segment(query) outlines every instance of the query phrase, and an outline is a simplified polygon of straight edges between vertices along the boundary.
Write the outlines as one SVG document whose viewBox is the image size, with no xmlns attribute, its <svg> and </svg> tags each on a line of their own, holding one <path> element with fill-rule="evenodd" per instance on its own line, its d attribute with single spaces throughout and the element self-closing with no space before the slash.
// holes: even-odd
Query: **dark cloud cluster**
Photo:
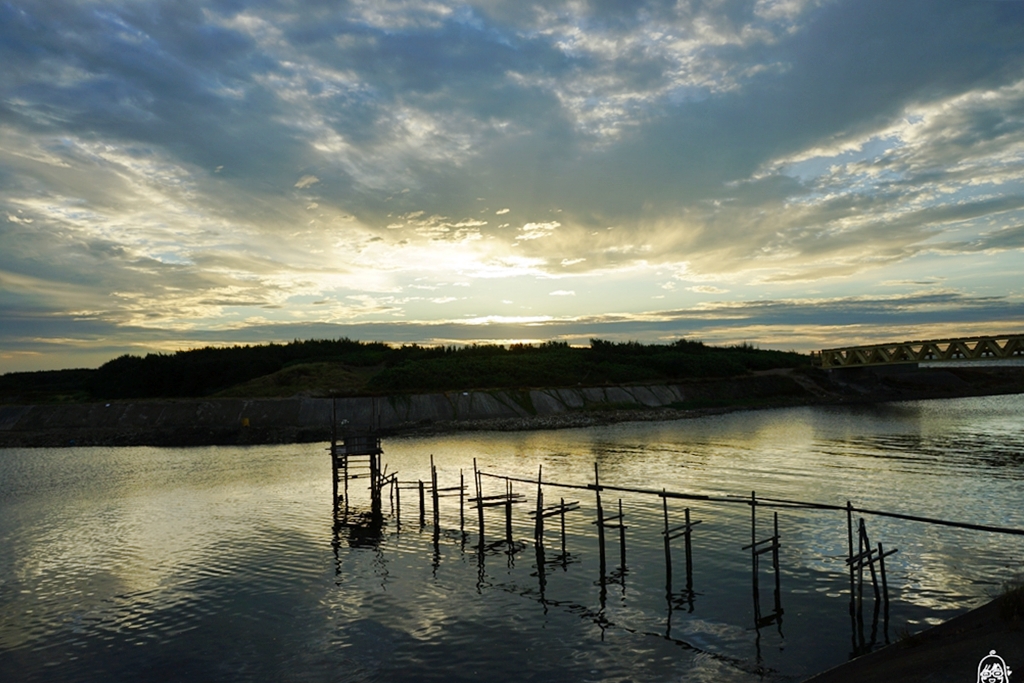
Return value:
<svg viewBox="0 0 1024 683">
<path fill-rule="evenodd" d="M 1020 249 L 1024 186 L 1024 3 L 951 0 L 733 0 L 538 2 L 387 0 L 376 2 L 146 0 L 130 3 L 23 1 L 0 3 L 0 302 L 11 349 L 74 335 L 26 331 L 41 320 L 63 320 L 70 330 L 106 324 L 111 338 L 154 339 L 273 336 L 277 325 L 335 325 L 374 312 L 430 323 L 424 311 L 407 308 L 398 293 L 434 261 L 448 258 L 465 278 L 519 276 L 601 278 L 604 273 L 660 267 L 731 287 L 703 289 L 752 299 L 755 286 L 780 302 L 781 318 L 757 314 L 764 326 L 804 325 L 791 286 L 878 272 L 877 280 L 897 280 L 895 270 L 914 259 L 955 259 Z M 968 302 L 987 300 L 964 279 L 959 299 L 939 307 L 949 321 L 1007 314 Z M 395 341 L 446 337 L 433 327 L 380 319 L 373 323 Z M 644 329 L 640 295 L 621 323 L 638 334 L 686 327 L 670 313 Z M 871 310 L 841 308 L 846 320 L 871 321 Z M 270 315 L 289 310 L 299 323 Z M 1021 295 L 1010 282 L 1001 295 Z"/>
</svg>

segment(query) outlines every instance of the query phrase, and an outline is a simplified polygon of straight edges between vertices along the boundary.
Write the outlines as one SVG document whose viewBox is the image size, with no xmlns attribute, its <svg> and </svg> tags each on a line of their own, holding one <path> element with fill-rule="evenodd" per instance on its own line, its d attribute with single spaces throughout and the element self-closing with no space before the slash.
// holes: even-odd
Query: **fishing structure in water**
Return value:
<svg viewBox="0 0 1024 683">
<path fill-rule="evenodd" d="M 397 530 L 403 527 L 402 493 L 414 492 L 418 500 L 414 515 L 421 530 L 427 527 L 427 493 L 430 498 L 430 520 L 436 559 L 441 531 L 441 498 L 458 498 L 458 534 L 464 551 L 471 535 L 466 531 L 466 510 L 476 511 L 476 547 L 482 572 L 484 552 L 504 549 L 512 563 L 514 556 L 526 549 L 527 543 L 515 537 L 512 510 L 529 502 L 526 493 L 514 490 L 518 484 L 535 487 L 534 506 L 526 513 L 532 524 L 541 602 L 545 602 L 546 568 L 553 563 L 567 567 L 566 516 L 585 512 L 581 502 L 560 496 L 557 503 L 545 504 L 546 493 L 556 489 L 587 492 L 593 495 L 599 571 L 600 615 L 604 612 L 608 583 L 625 585 L 628 572 L 626 539 L 628 527 L 622 498 L 618 498 L 610 516 L 605 507 L 608 494 L 661 497 L 663 519 L 664 573 L 668 620 L 666 636 L 671 632 L 672 611 L 685 607 L 692 613 L 695 595 L 692 539 L 702 520 L 692 520 L 690 507 L 682 509 L 682 523 L 674 526 L 669 501 L 689 501 L 750 507 L 750 543 L 740 549 L 750 551 L 752 599 L 755 630 L 774 624 L 782 635 L 783 615 L 781 573 L 782 540 L 779 510 L 796 509 L 845 512 L 847 525 L 847 554 L 845 561 L 849 578 L 849 611 L 852 634 L 851 657 L 870 651 L 878 644 L 878 629 L 881 620 L 884 643 L 889 643 L 889 589 L 885 560 L 899 550 L 870 542 L 864 515 L 891 518 L 964 529 L 1022 536 L 1024 530 L 965 523 L 856 507 L 849 501 L 843 506 L 756 496 L 728 496 L 619 486 L 602 483 L 598 464 L 594 464 L 593 483 L 577 484 L 545 480 L 540 466 L 535 479 L 485 472 L 473 459 L 472 490 L 467 486 L 465 473 L 460 469 L 457 484 L 440 486 L 437 466 L 430 455 L 428 479 L 400 480 L 397 472 L 388 473 L 382 462 L 381 437 L 373 430 L 349 430 L 339 435 L 335 428 L 330 445 L 335 536 L 343 529 L 363 535 L 381 534 L 385 518 L 383 501 L 388 500 L 388 517 Z M 685 580 L 680 591 L 673 582 L 673 541 L 683 540 Z M 558 518 L 560 553 L 548 561 L 545 537 L 545 521 Z M 762 557 L 770 559 L 769 570 L 773 586 L 770 612 L 761 610 Z M 352 502 L 353 481 L 368 480 L 369 506 Z M 619 566 L 608 572 L 607 531 L 617 536 Z M 864 617 L 865 585 L 870 585 L 873 602 L 871 634 L 866 638 Z M 489 542 L 487 510 L 501 511 L 503 519 L 500 532 Z M 771 509 L 771 535 L 759 538 L 758 509 Z M 499 485 L 498 491 L 485 485 L 488 480 Z"/>
</svg>

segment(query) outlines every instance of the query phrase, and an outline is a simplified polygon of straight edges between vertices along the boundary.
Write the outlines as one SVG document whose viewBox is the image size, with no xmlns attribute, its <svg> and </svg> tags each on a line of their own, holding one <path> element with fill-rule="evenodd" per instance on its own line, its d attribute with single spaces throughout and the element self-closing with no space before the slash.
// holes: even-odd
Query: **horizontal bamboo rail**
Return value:
<svg viewBox="0 0 1024 683">
<path fill-rule="evenodd" d="M 855 512 L 880 517 L 885 517 L 971 530 L 1024 536 L 1024 529 L 1019 529 L 952 521 L 915 515 L 839 505 L 765 497 L 757 497 L 757 505 L 762 507 L 783 508 L 798 508 Z M 642 488 L 587 484 L 571 484 L 493 474 L 481 471 L 479 475 L 531 484 L 579 490 L 600 490 L 645 495 L 653 495 L 664 498 L 750 505 L 750 496 L 718 496 L 707 494 L 684 493 Z"/>
</svg>

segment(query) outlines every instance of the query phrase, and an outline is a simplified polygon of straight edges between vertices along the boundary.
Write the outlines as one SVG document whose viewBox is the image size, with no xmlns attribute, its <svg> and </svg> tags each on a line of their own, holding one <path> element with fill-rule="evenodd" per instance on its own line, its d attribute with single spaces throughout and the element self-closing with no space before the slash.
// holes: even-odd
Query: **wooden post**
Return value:
<svg viewBox="0 0 1024 683">
<path fill-rule="evenodd" d="M 888 628 L 889 624 L 889 599 L 886 574 L 883 547 L 881 542 L 878 542 L 879 562 L 882 585 L 884 600 L 884 623 L 883 630 L 886 644 L 890 643 L 889 642 Z"/>
<path fill-rule="evenodd" d="M 620 568 L 624 575 L 626 568 L 626 555 L 625 532 L 626 527 L 624 521 L 622 506 L 622 499 L 620 498 L 618 502 L 619 518 L 620 553 Z"/>
<path fill-rule="evenodd" d="M 756 493 L 752 490 L 751 499 L 751 519 L 752 529 L 751 533 L 752 573 L 752 586 L 755 617 L 755 625 L 759 628 L 761 619 L 759 599 L 758 562 L 756 535 Z"/>
<path fill-rule="evenodd" d="M 686 527 L 684 539 L 686 574 L 686 589 L 688 594 L 692 597 L 692 567 L 691 544 L 691 526 L 690 509 L 686 507 L 684 511 L 685 515 L 684 519 Z"/>
<path fill-rule="evenodd" d="M 883 596 L 883 599 L 887 608 L 889 602 L 887 580 L 884 560 L 885 556 L 881 542 L 878 543 L 879 565 L 880 570 Z"/>
<path fill-rule="evenodd" d="M 561 547 L 563 562 L 566 557 L 566 537 L 565 514 L 565 507 L 564 498 L 560 498 L 560 505 L 561 509 L 560 514 Z"/>
<path fill-rule="evenodd" d="M 337 511 L 338 503 L 338 469 L 337 444 L 332 442 L 331 449 L 332 477 L 332 486 L 333 496 L 332 501 L 335 512 Z"/>
<path fill-rule="evenodd" d="M 512 490 L 510 480 L 506 477 L 506 498 L 505 507 L 506 519 L 505 523 L 506 529 L 506 541 L 510 551 L 512 550 L 513 541 L 512 524 Z"/>
<path fill-rule="evenodd" d="M 476 458 L 473 459 L 474 474 L 479 524 L 479 543 L 482 550 L 485 544 L 484 521 L 484 513 L 482 497 L 482 483 L 481 476 L 477 467 Z"/>
<path fill-rule="evenodd" d="M 535 543 L 539 545 L 543 544 L 544 521 L 543 510 L 543 494 L 541 482 L 542 480 L 542 464 L 538 469 L 538 476 L 537 497 L 535 515 Z"/>
<path fill-rule="evenodd" d="M 396 475 L 394 488 L 395 498 L 396 527 L 400 528 L 401 524 L 400 517 L 400 492 L 401 488 L 398 481 Z"/>
<path fill-rule="evenodd" d="M 421 528 L 425 526 L 425 492 L 423 480 L 418 480 L 419 504 L 419 522 Z"/>
<path fill-rule="evenodd" d="M 460 535 L 465 534 L 464 501 L 465 503 L 465 489 L 463 469 L 460 467 L 460 477 L 459 500 L 460 533 Z"/>
<path fill-rule="evenodd" d="M 433 455 L 431 455 L 431 475 L 433 514 L 433 524 L 435 529 L 439 529 L 439 495 L 438 488 L 437 471 L 433 461 Z"/>
<path fill-rule="evenodd" d="M 848 499 L 846 509 L 848 533 L 848 554 L 849 572 L 850 594 L 850 604 L 849 609 L 852 617 L 855 612 L 855 578 L 853 535 L 852 508 L 852 504 Z"/>
<path fill-rule="evenodd" d="M 336 406 L 336 398 L 332 397 L 331 446 L 330 450 L 332 466 L 332 484 L 333 496 L 332 501 L 335 511 L 337 510 L 338 496 L 338 469 L 337 446 L 337 429 Z"/>
<path fill-rule="evenodd" d="M 375 514 L 379 517 L 382 513 L 382 503 L 383 477 L 385 473 L 382 469 L 382 456 L 378 449 L 377 453 L 371 456 L 372 466 L 371 479 L 374 495 L 373 499 Z"/>
<path fill-rule="evenodd" d="M 859 529 L 862 551 L 869 553 L 866 557 L 871 576 L 875 599 L 876 603 L 880 601 L 880 594 L 878 580 L 874 566 L 874 562 L 870 555 L 873 550 L 870 544 L 866 530 L 865 524 L 863 518 L 860 519 Z"/>
<path fill-rule="evenodd" d="M 780 541 L 778 525 L 778 513 L 774 511 L 774 518 L 773 531 L 774 535 L 772 543 L 772 556 L 773 568 L 775 579 L 775 591 L 774 595 L 775 601 L 775 611 L 777 618 L 781 616 L 782 612 L 781 601 L 781 581 L 779 559 L 779 555 Z"/>
<path fill-rule="evenodd" d="M 600 572 L 602 579 L 602 583 L 606 573 L 605 540 L 605 531 L 603 511 L 601 502 L 598 465 L 595 461 L 595 492 L 596 498 L 599 553 Z"/>
<path fill-rule="evenodd" d="M 666 492 L 664 488 L 662 497 L 663 501 L 664 531 L 664 548 L 666 572 L 666 591 L 669 597 L 672 593 L 672 564 L 670 540 L 670 532 Z M 669 608 L 671 611 L 671 597 L 669 600 Z"/>
</svg>

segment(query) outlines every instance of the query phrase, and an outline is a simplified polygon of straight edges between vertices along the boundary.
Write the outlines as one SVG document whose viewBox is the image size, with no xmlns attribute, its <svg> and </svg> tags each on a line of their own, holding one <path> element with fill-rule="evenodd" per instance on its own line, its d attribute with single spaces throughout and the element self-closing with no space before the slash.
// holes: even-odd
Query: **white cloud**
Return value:
<svg viewBox="0 0 1024 683">
<path fill-rule="evenodd" d="M 543 238 L 549 236 L 557 228 L 561 226 L 561 223 L 554 221 L 541 223 L 528 223 L 519 228 L 517 239 L 522 240 L 533 240 Z"/>
</svg>

